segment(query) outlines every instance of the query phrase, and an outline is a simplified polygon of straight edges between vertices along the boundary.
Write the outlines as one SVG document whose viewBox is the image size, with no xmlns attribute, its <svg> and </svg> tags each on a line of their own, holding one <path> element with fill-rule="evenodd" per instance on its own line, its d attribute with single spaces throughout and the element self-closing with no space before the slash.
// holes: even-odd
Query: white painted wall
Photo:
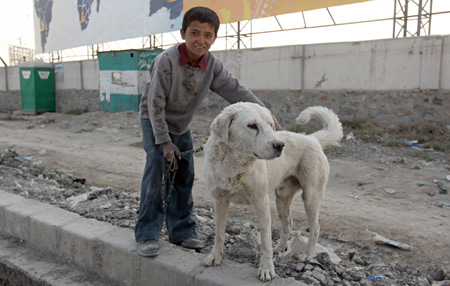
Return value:
<svg viewBox="0 0 450 286">
<path fill-rule="evenodd" d="M 450 36 L 448 36 L 443 38 L 442 51 L 442 57 L 440 71 L 440 79 L 439 77 L 440 82 L 439 85 L 441 89 L 450 90 Z"/>
<path fill-rule="evenodd" d="M 5 91 L 3 90 L 7 90 L 7 86 L 8 82 L 7 84 L 6 74 L 7 70 L 5 68 L 1 68 L 3 69 L 0 69 L 0 90 Z"/>
<path fill-rule="evenodd" d="M 20 82 L 19 71 L 19 67 L 17 66 L 18 67 L 14 67 L 6 69 L 7 78 L 8 82 L 8 90 L 20 90 Z M 0 81 L 4 81 L 3 77 Z"/>
<path fill-rule="evenodd" d="M 373 41 L 291 46 L 245 50 L 221 51 L 213 52 L 216 56 L 222 60 L 231 73 L 250 89 L 255 90 L 383 90 L 450 89 L 450 35 L 426 37 L 378 40 Z M 90 60 L 81 62 L 69 62 L 63 63 L 63 78 L 56 77 L 56 90 L 73 89 L 82 89 L 99 90 L 99 84 L 98 60 Z M 5 76 L 5 69 L 8 74 L 8 90 L 20 90 L 18 67 L 0 68 L 0 91 L 6 91 Z"/>
<path fill-rule="evenodd" d="M 433 36 L 429 37 L 379 40 L 375 41 L 323 44 L 260 49 L 236 51 L 223 51 L 215 53 L 241 82 L 251 89 L 258 90 L 389 90 L 416 89 L 450 89 L 450 83 L 449 77 L 450 71 L 450 37 Z"/>
<path fill-rule="evenodd" d="M 89 90 L 98 90 L 99 88 L 99 73 L 98 60 L 88 60 L 82 62 L 83 85 L 83 88 Z"/>
<path fill-rule="evenodd" d="M 74 89 L 82 89 L 81 72 L 81 61 L 75 61 L 73 62 L 67 62 L 60 64 L 55 65 L 62 65 L 62 75 L 55 74 L 55 90 Z M 98 79 L 98 74 L 97 77 Z"/>
</svg>

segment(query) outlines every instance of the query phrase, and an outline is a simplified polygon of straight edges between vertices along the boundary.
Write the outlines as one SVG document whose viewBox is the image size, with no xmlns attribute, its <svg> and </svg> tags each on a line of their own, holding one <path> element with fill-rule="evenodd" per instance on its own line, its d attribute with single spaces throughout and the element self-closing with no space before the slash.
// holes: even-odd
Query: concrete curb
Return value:
<svg viewBox="0 0 450 286">
<path fill-rule="evenodd" d="M 160 255 L 154 258 L 144 258 L 137 254 L 133 230 L 120 228 L 107 223 L 81 217 L 77 214 L 35 200 L 29 199 L 0 190 L 0 232 L 9 235 L 28 241 L 40 249 L 48 251 L 88 269 L 101 274 L 125 285 L 135 286 L 144 285 L 184 285 L 188 286 L 263 285 L 277 286 L 288 285 L 305 285 L 291 278 L 287 279 L 277 278 L 267 283 L 262 282 L 256 277 L 257 269 L 249 265 L 224 260 L 220 266 L 207 268 L 201 265 L 204 255 L 175 246 L 165 241 L 161 242 Z"/>
</svg>

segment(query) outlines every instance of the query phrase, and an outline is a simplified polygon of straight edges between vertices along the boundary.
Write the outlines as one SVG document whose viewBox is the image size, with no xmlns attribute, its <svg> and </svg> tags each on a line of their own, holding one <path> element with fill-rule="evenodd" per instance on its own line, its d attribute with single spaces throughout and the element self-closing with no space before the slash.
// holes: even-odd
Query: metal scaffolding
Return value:
<svg viewBox="0 0 450 286">
<path fill-rule="evenodd" d="M 299 13 L 297 26 L 284 27 L 277 16 L 270 17 L 276 21 L 277 25 L 272 29 L 254 32 L 253 20 L 248 20 L 225 24 L 225 34 L 218 37 L 225 40 L 225 50 L 246 49 L 253 48 L 253 36 L 257 35 L 288 31 L 341 26 L 379 22 L 393 22 L 392 38 L 427 36 L 431 35 L 431 21 L 433 15 L 450 14 L 450 11 L 445 11 L 433 12 L 433 0 L 392 0 L 394 3 L 393 17 L 388 17 L 380 19 L 372 19 L 353 21 L 336 21 L 331 9 L 325 8 L 329 19 L 327 24 L 313 24 L 306 21 L 305 12 Z M 177 31 L 167 33 L 151 35 L 141 38 L 141 48 L 165 48 L 180 43 L 180 38 L 176 36 Z M 113 42 L 87 46 L 87 58 L 92 59 L 96 58 L 99 51 L 118 50 L 123 49 L 119 45 L 120 40 Z M 51 62 L 62 61 L 64 52 L 64 59 L 81 56 L 73 52 L 73 49 L 50 52 L 47 56 Z M 112 43 L 118 47 L 111 48 Z"/>
<path fill-rule="evenodd" d="M 50 60 L 52 63 L 63 62 L 63 50 L 55 50 L 57 51 L 52 51 L 48 53 L 48 56 Z"/>
<path fill-rule="evenodd" d="M 431 22 L 433 13 L 432 12 L 433 0 L 395 0 L 393 24 L 393 38 L 406 37 L 413 37 L 422 35 L 426 36 L 431 34 Z"/>
<path fill-rule="evenodd" d="M 161 48 L 164 46 L 163 41 L 163 34 L 155 34 L 157 35 L 152 35 L 145 37 L 142 38 L 142 48 L 152 48 L 154 49 Z"/>
<path fill-rule="evenodd" d="M 226 24 L 225 29 L 226 27 L 226 31 L 225 40 L 226 38 L 225 49 L 228 50 L 239 49 L 243 48 L 245 49 L 252 48 L 252 20 L 244 21 Z"/>
<path fill-rule="evenodd" d="M 11 45 L 8 45 L 9 53 L 9 65 L 12 66 L 18 65 L 26 61 L 33 61 L 34 59 L 35 53 L 34 49 L 31 49 L 23 47 Z"/>
</svg>

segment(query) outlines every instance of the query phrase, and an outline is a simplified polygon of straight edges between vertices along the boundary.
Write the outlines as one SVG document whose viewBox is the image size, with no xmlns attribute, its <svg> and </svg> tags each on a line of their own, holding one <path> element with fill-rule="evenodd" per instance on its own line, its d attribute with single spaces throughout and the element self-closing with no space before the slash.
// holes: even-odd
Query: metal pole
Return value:
<svg viewBox="0 0 450 286">
<path fill-rule="evenodd" d="M 8 76 L 8 68 L 9 67 L 5 66 L 5 86 L 6 92 L 9 91 L 9 87 Z"/>
<path fill-rule="evenodd" d="M 404 23 L 403 27 L 404 31 L 404 37 L 407 37 L 407 30 L 408 14 L 408 4 L 409 0 L 407 0 L 405 1 L 404 18 Z"/>
<path fill-rule="evenodd" d="M 250 20 L 250 48 L 252 48 L 252 34 L 253 36 L 252 32 L 253 34 L 252 24 L 252 20 Z"/>
<path fill-rule="evenodd" d="M 433 0 L 431 0 L 430 3 L 429 19 L 428 30 L 428 35 L 431 35 L 431 28 L 432 12 Z"/>
<path fill-rule="evenodd" d="M 393 25 L 393 34 L 392 38 L 396 38 L 395 28 L 396 28 L 397 12 L 397 0 L 394 0 L 394 10 Z"/>
<path fill-rule="evenodd" d="M 240 35 L 240 22 L 237 22 L 237 42 L 238 50 L 240 50 L 240 40 L 241 42 Z"/>
<path fill-rule="evenodd" d="M 422 25 L 422 13 L 423 9 L 422 4 L 422 0 L 419 0 L 418 20 L 417 29 L 417 36 L 420 36 L 420 33 Z"/>
<path fill-rule="evenodd" d="M 4 65 L 6 68 L 8 66 L 4 60 L 3 60 L 1 56 L 0 55 L 0 60 Z"/>
</svg>

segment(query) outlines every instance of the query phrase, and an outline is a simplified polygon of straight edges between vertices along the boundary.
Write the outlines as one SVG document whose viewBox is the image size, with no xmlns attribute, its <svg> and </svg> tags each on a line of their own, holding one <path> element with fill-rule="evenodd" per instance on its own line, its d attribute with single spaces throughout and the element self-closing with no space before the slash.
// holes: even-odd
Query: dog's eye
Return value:
<svg viewBox="0 0 450 286">
<path fill-rule="evenodd" d="M 256 124 L 248 124 L 247 127 L 249 127 L 251 129 L 258 130 L 258 128 Z"/>
</svg>

